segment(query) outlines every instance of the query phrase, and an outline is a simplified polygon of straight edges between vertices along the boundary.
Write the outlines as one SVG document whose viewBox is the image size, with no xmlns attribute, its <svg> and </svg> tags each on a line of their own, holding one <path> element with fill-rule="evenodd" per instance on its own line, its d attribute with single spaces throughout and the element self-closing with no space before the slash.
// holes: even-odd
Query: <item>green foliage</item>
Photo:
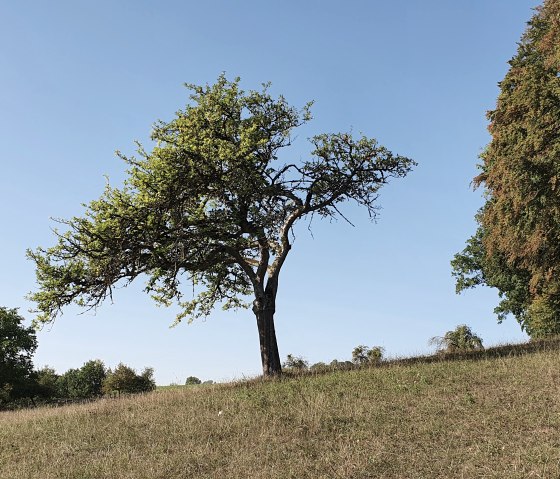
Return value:
<svg viewBox="0 0 560 479">
<path fill-rule="evenodd" d="M 430 339 L 430 344 L 434 344 L 438 346 L 441 352 L 450 352 L 448 353 L 480 350 L 484 349 L 482 339 L 478 336 L 466 325 L 458 325 L 455 330 L 447 331 L 443 337 L 434 337 Z"/>
<path fill-rule="evenodd" d="M 37 342 L 34 328 L 26 328 L 23 324 L 24 318 L 17 313 L 17 309 L 10 309 L 0 306 L 0 408 L 13 401 L 23 398 L 31 398 L 36 394 L 37 390 L 36 376 L 33 370 L 32 357 L 37 347 Z"/>
<path fill-rule="evenodd" d="M 558 21 L 560 13 L 560 0 L 546 0 L 531 20 L 516 53 L 509 63 L 511 67 L 500 85 L 500 93 L 495 110 L 489 112 L 491 141 L 482 155 L 481 173 L 475 180 L 475 185 L 484 185 L 486 203 L 476 216 L 479 227 L 463 251 L 455 256 L 452 265 L 458 292 L 479 285 L 487 285 L 498 289 L 502 299 L 495 311 L 500 322 L 511 312 L 531 337 L 547 336 L 560 333 L 560 214 L 560 104 L 560 25 Z"/>
<path fill-rule="evenodd" d="M 109 395 L 125 393 L 131 394 L 151 391 L 155 389 L 155 383 L 153 379 L 153 368 L 145 368 L 142 374 L 138 375 L 135 370 L 121 363 L 112 371 L 110 369 L 103 383 L 103 392 Z"/>
<path fill-rule="evenodd" d="M 37 382 L 39 386 L 39 395 L 46 399 L 50 399 L 54 398 L 59 397 L 59 385 L 60 377 L 53 368 L 46 366 L 41 369 L 37 371 Z"/>
<path fill-rule="evenodd" d="M 61 398 L 78 399 L 84 399 L 98 397 L 103 394 L 103 383 L 107 375 L 108 371 L 102 361 L 98 360 L 93 360 L 86 362 L 80 369 L 70 369 L 58 378 L 57 383 L 57 396 Z"/>
<path fill-rule="evenodd" d="M 375 346 L 370 348 L 363 345 L 358 345 L 352 352 L 352 362 L 357 365 L 376 365 L 380 363 L 382 359 L 384 351 L 383 347 Z"/>
<path fill-rule="evenodd" d="M 312 150 L 310 160 L 291 163 L 281 163 L 280 151 L 291 144 L 293 130 L 311 119 L 310 103 L 299 109 L 290 106 L 283 97 L 271 98 L 266 84 L 261 91 L 242 91 L 238 79 L 229 82 L 222 74 L 213 86 L 186 85 L 191 90 L 190 103 L 169 122 L 159 122 L 153 127 L 152 138 L 156 145 L 150 152 L 138 147 L 138 158 L 119 155 L 129 166 L 128 177 L 120 190 L 108 185 L 100 199 L 89 203 L 84 216 L 60 221 L 66 231 L 59 232 L 56 246 L 27 252 L 35 263 L 39 290 L 29 296 L 37 305 L 37 323 L 52 321 L 71 303 L 93 309 L 111 295 L 115 284 L 126 285 L 140 276 L 148 278 L 145 290 L 160 304 L 168 306 L 175 302 L 181 306 L 177 321 L 207 316 L 219 304 L 225 309 L 249 306 L 248 297 L 252 297 L 261 343 L 261 357 L 265 374 L 279 374 L 281 369 L 273 322 L 279 273 L 292 246 L 290 234 L 296 222 L 306 216 L 339 217 L 341 203 L 352 201 L 366 208 L 373 218 L 376 214 L 379 189 L 392 178 L 404 177 L 415 164 L 412 160 L 392 153 L 372 138 L 362 137 L 355 139 L 348 133 L 321 134 L 310 139 Z M 185 298 L 181 286 L 185 283 L 193 286 L 194 298 Z"/>
<path fill-rule="evenodd" d="M 308 361 L 303 358 L 299 356 L 295 356 L 291 354 L 288 354 L 284 363 L 282 367 L 294 370 L 302 371 L 308 369 L 309 365 Z"/>
<path fill-rule="evenodd" d="M 190 376 L 186 379 L 185 384 L 186 385 L 198 385 L 202 383 L 202 382 L 199 378 L 192 376 Z"/>
<path fill-rule="evenodd" d="M 70 399 L 85 398 L 82 394 L 81 382 L 80 377 L 80 370 L 76 368 L 72 368 L 67 370 L 64 374 L 60 375 L 57 381 L 57 397 Z"/>
</svg>

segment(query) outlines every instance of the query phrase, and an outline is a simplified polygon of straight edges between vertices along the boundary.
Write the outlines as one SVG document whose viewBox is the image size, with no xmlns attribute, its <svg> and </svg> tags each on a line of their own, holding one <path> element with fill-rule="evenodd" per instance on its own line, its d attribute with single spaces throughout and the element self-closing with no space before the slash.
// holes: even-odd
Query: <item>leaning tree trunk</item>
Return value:
<svg viewBox="0 0 560 479">
<path fill-rule="evenodd" d="M 256 316 L 260 343 L 261 358 L 264 376 L 275 376 L 280 375 L 282 371 L 274 325 L 275 301 L 275 291 L 266 291 L 264 295 L 257 298 L 254 302 L 253 311 Z"/>
</svg>

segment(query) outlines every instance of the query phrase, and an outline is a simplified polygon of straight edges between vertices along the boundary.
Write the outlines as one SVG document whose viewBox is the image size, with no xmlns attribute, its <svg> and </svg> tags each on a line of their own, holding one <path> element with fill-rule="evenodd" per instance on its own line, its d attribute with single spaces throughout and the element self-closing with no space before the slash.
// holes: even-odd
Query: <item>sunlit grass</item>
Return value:
<svg viewBox="0 0 560 479">
<path fill-rule="evenodd" d="M 529 354 L 463 359 L 407 364 L 403 362 L 377 368 L 335 372 L 269 381 L 257 380 L 234 384 L 174 388 L 136 397 L 103 400 L 88 404 L 0 413 L 0 478 L 307 478 L 551 478 L 560 477 L 560 354 L 554 346 Z"/>
</svg>

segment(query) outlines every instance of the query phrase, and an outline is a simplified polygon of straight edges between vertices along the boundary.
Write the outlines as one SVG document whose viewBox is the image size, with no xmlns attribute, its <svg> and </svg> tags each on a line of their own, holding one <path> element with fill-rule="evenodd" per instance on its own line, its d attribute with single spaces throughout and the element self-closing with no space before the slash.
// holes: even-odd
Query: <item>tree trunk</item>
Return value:
<svg viewBox="0 0 560 479">
<path fill-rule="evenodd" d="M 282 372 L 274 325 L 275 301 L 275 294 L 266 293 L 262 299 L 257 298 L 254 302 L 253 311 L 256 316 L 260 343 L 261 358 L 264 376 L 279 376 Z"/>
</svg>

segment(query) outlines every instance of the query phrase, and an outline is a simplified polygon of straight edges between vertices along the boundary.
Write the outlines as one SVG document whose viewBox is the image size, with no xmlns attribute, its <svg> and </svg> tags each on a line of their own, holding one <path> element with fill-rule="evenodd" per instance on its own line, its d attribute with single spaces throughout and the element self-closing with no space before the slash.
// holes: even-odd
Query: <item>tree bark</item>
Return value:
<svg viewBox="0 0 560 479">
<path fill-rule="evenodd" d="M 275 295 L 268 292 L 263 297 L 257 298 L 254 302 L 253 311 L 256 316 L 259 336 L 261 356 L 264 377 L 281 375 L 282 371 L 274 324 L 275 302 Z"/>
</svg>

